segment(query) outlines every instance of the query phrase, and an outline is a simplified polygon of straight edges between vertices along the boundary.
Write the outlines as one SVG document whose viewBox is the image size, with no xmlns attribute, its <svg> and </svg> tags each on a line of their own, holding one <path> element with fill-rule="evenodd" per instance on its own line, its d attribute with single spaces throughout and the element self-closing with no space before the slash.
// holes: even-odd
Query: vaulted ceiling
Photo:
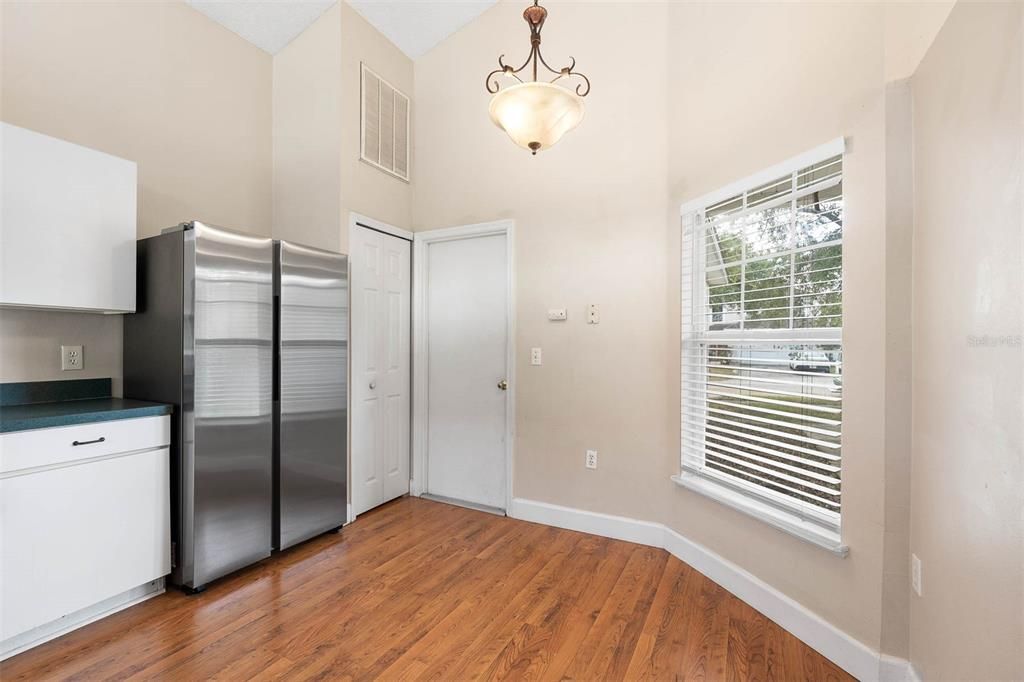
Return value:
<svg viewBox="0 0 1024 682">
<path fill-rule="evenodd" d="M 336 0 L 185 0 L 189 5 L 248 41 L 272 55 L 277 53 L 315 21 L 321 14 L 334 4 Z"/>
<path fill-rule="evenodd" d="M 424 53 L 495 4 L 496 0 L 349 0 L 349 4 L 413 60 Z M 186 0 L 189 5 L 270 54 L 276 54 L 301 33 L 337 0 Z"/>
<path fill-rule="evenodd" d="M 495 4 L 496 0 L 348 0 L 349 4 L 413 60 L 422 55 Z"/>
</svg>

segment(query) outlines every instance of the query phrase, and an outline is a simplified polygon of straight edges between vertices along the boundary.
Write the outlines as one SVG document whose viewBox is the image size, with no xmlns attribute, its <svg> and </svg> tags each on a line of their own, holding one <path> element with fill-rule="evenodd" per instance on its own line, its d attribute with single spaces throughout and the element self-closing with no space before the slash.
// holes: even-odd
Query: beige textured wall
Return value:
<svg viewBox="0 0 1024 682">
<path fill-rule="evenodd" d="M 176 222 L 194 218 L 257 234 L 271 234 L 271 57 L 183 3 L 157 0 L 148 2 L 3 2 L 2 116 L 5 121 L 138 162 L 139 181 L 139 235 L 147 237 Z"/>
<path fill-rule="evenodd" d="M 360 62 L 364 62 L 405 93 L 412 96 L 413 65 L 411 60 L 346 3 L 338 2 L 274 58 L 273 115 L 274 161 L 274 236 L 347 253 L 349 216 L 352 211 L 407 229 L 411 226 L 412 186 L 360 161 Z"/>
<path fill-rule="evenodd" d="M 955 4 L 956 0 L 919 0 L 915 1 L 897 0 L 884 0 L 885 20 L 884 18 L 885 76 L 887 82 L 902 80 L 912 75 Z"/>
<path fill-rule="evenodd" d="M 844 372 L 842 536 L 851 553 L 843 560 L 730 509 L 660 481 L 651 482 L 667 496 L 667 524 L 736 563 L 874 649 L 881 647 L 885 456 L 886 242 L 884 12 L 880 5 L 852 3 L 826 4 L 688 4 L 673 4 L 669 24 L 679 53 L 670 73 L 670 189 L 673 200 L 694 197 L 835 137 L 845 136 L 844 191 L 846 202 L 844 238 Z M 670 279 L 670 371 L 663 374 L 670 387 L 672 450 L 677 450 L 678 378 L 678 260 L 672 257 Z M 678 231 L 673 223 L 670 254 L 678 254 Z"/>
<path fill-rule="evenodd" d="M 878 4 L 628 3 L 550 2 L 543 51 L 557 65 L 572 54 L 594 83 L 585 121 L 555 148 L 534 158 L 516 147 L 489 122 L 482 75 L 502 51 L 514 60 L 529 47 L 520 3 L 503 1 L 416 62 L 417 146 L 413 211 L 417 230 L 505 218 L 516 219 L 518 388 L 514 495 L 558 504 L 663 522 L 753 573 L 875 649 L 881 647 L 887 417 L 906 419 L 909 405 L 886 402 L 886 239 L 885 14 Z M 679 203 L 839 136 L 848 140 L 845 327 L 844 537 L 852 553 L 843 560 L 675 485 L 669 479 L 679 468 Z M 584 325 L 583 312 L 589 302 L 603 306 L 600 325 Z M 568 307 L 569 322 L 553 325 L 544 318 L 548 307 Z M 600 469 L 588 472 L 582 465 L 586 447 L 600 451 Z M 532 368 L 524 355 L 532 345 L 544 348 L 545 365 Z"/>
<path fill-rule="evenodd" d="M 963 2 L 957 5 L 912 80 L 915 135 L 915 210 L 913 387 L 914 391 L 911 548 L 922 560 L 923 596 L 911 596 L 910 658 L 925 679 L 1019 679 L 1024 671 L 1024 390 L 1024 357 L 1020 339 L 1024 331 L 1024 78 L 1024 4 Z"/>
<path fill-rule="evenodd" d="M 349 213 L 353 211 L 408 230 L 412 223 L 412 185 L 360 161 L 360 62 L 365 62 L 373 70 L 400 90 L 411 97 L 413 93 L 413 62 L 346 3 L 342 1 L 338 7 L 341 25 L 341 90 L 342 94 L 340 155 L 341 161 L 341 212 L 342 220 L 341 251 L 347 251 Z M 417 103 L 413 97 L 410 115 L 415 116 Z M 410 144 L 415 144 L 415 134 Z"/>
<path fill-rule="evenodd" d="M 345 99 L 342 92 L 341 7 L 335 4 L 273 58 L 273 236 L 328 250 L 340 250 L 343 220 L 341 214 L 341 147 L 343 135 L 352 133 L 342 129 L 342 108 L 353 98 L 350 92 Z"/>
<path fill-rule="evenodd" d="M 626 14 L 619 3 L 553 2 L 545 28 L 544 53 L 552 66 L 561 66 L 571 53 L 595 84 L 584 123 L 554 148 L 535 157 L 517 147 L 488 120 L 484 77 L 504 52 L 510 61 L 521 61 L 529 50 L 529 31 L 521 16 L 522 2 L 502 2 L 416 61 L 415 229 L 428 229 L 507 218 L 516 220 L 517 304 L 517 411 L 514 489 L 516 496 L 649 519 L 662 518 L 669 477 L 678 458 L 671 402 L 677 388 L 668 377 L 667 261 L 674 257 L 668 247 L 666 147 L 667 4 L 635 3 Z M 584 325 L 584 311 L 589 302 L 601 305 L 601 325 Z M 582 467 L 587 447 L 600 451 L 600 468 L 591 472 Z M 567 323 L 549 323 L 545 313 L 551 306 L 568 308 Z M 543 347 L 544 366 L 529 366 L 528 355 L 530 346 Z M 609 35 L 624 42 L 609 50 Z"/>
<path fill-rule="evenodd" d="M 909 82 L 905 79 L 888 85 L 886 89 L 886 305 L 885 390 L 888 414 L 885 424 L 885 497 L 881 652 L 907 659 L 909 652 L 909 573 L 911 454 L 912 328 L 913 173 L 913 123 L 912 100 Z"/>
<path fill-rule="evenodd" d="M 138 212 L 140 237 L 181 221 L 196 218 L 258 234 L 271 234 L 271 57 L 180 2 L 6 2 L 2 4 L 2 70 L 0 74 L 0 119 L 138 162 L 139 179 Z M 121 317 L 10 310 L 0 310 L 0 382 L 112 376 L 118 386 L 121 373 Z M 59 372 L 59 344 L 84 343 L 86 369 L 79 373 Z"/>
<path fill-rule="evenodd" d="M 121 316 L 83 313 L 4 309 L 0 313 L 0 383 L 45 380 L 99 378 L 114 378 L 114 393 L 120 393 L 122 370 L 121 354 L 122 346 L 122 327 Z M 59 349 L 61 345 L 83 345 L 85 367 L 82 371 L 61 372 Z"/>
</svg>

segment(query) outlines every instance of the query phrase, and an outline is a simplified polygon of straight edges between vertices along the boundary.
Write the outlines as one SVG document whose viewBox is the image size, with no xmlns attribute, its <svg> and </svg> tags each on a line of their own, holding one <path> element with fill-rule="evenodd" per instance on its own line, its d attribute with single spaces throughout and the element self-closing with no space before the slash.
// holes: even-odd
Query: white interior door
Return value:
<svg viewBox="0 0 1024 682">
<path fill-rule="evenodd" d="M 350 251 L 352 330 L 352 433 L 353 513 L 358 514 L 409 492 L 410 395 L 410 241 L 357 225 L 353 230 Z"/>
<path fill-rule="evenodd" d="M 506 436 L 508 301 L 507 234 L 490 235 L 427 243 L 426 252 L 426 303 L 428 378 L 426 493 L 505 509 L 507 481 Z"/>
</svg>

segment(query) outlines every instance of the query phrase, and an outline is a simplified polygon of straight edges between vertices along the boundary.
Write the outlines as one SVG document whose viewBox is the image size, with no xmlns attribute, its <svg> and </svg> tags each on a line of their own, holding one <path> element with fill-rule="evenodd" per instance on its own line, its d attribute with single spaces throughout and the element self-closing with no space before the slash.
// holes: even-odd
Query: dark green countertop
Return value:
<svg viewBox="0 0 1024 682">
<path fill-rule="evenodd" d="M 117 398 L 99 398 L 93 399 L 22 405 L 0 406 L 0 433 L 35 429 L 150 416 L 169 415 L 172 411 L 172 405 Z"/>
<path fill-rule="evenodd" d="M 173 409 L 171 405 L 137 400 L 109 397 L 110 379 L 55 382 L 35 382 L 27 384 L 6 384 L 0 387 L 0 433 L 151 416 L 170 415 Z"/>
</svg>

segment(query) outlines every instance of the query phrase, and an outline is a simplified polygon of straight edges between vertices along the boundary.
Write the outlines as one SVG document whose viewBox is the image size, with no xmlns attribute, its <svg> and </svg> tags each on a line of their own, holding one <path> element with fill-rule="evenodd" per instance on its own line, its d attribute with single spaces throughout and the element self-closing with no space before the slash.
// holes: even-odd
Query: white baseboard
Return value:
<svg viewBox="0 0 1024 682">
<path fill-rule="evenodd" d="M 563 528 L 655 547 L 664 548 L 664 532 L 666 528 L 662 524 L 592 512 L 541 502 L 517 498 L 513 498 L 509 516 L 518 519 Z"/>
<path fill-rule="evenodd" d="M 67 615 L 61 618 L 0 642 L 0 661 L 4 660 L 79 628 L 154 597 L 165 592 L 165 578 L 160 578 L 109 598 L 99 603 Z"/>
<path fill-rule="evenodd" d="M 732 593 L 790 632 L 844 670 L 863 681 L 906 682 L 917 679 L 907 660 L 883 655 L 829 623 L 797 602 L 740 567 L 701 545 L 686 538 L 663 524 L 588 511 L 514 497 L 509 514 L 513 518 L 662 548 Z"/>
<path fill-rule="evenodd" d="M 920 676 L 909 661 L 898 657 L 883 654 L 880 656 L 879 679 L 888 682 L 922 682 Z"/>
</svg>

